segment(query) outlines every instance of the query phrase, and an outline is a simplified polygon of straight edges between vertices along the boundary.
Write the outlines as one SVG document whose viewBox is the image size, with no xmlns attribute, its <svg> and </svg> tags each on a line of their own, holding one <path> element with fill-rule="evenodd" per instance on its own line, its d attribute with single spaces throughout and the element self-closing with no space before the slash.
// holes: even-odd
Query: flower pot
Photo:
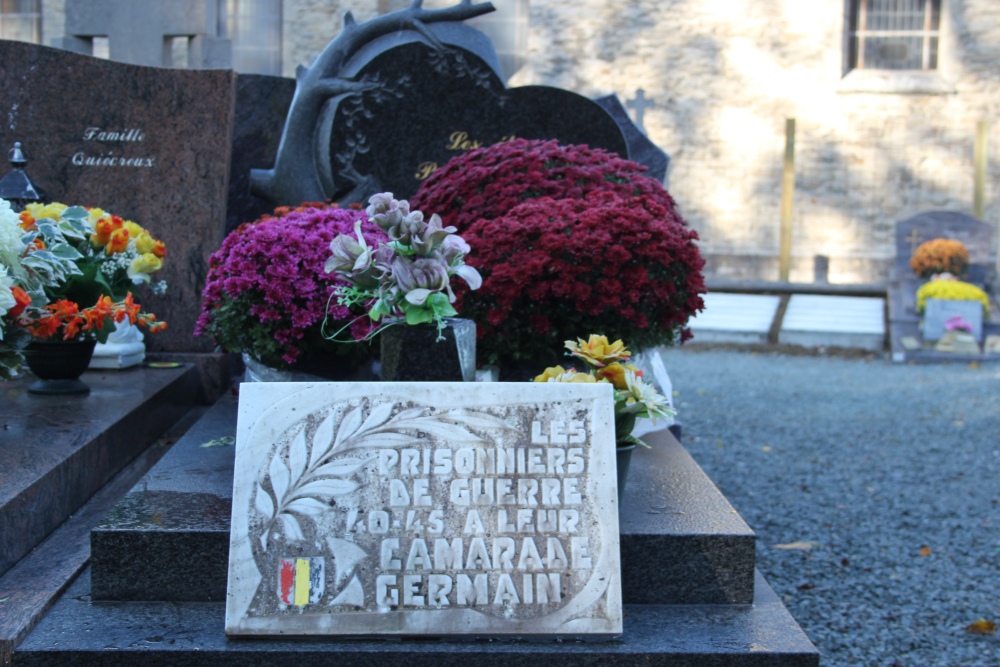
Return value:
<svg viewBox="0 0 1000 667">
<path fill-rule="evenodd" d="M 381 381 L 433 381 L 470 382 L 475 381 L 476 339 L 476 325 L 472 320 L 457 318 L 446 318 L 446 327 L 443 332 L 444 340 L 437 340 L 439 333 L 435 324 L 407 325 L 401 321 L 386 328 L 379 334 L 381 349 Z"/>
<path fill-rule="evenodd" d="M 92 340 L 47 340 L 31 342 L 24 350 L 24 355 L 27 366 L 39 380 L 28 387 L 29 393 L 54 395 L 83 394 L 89 393 L 90 388 L 78 379 L 89 365 L 96 343 Z"/>
<path fill-rule="evenodd" d="M 617 493 L 619 509 L 621 507 L 624 496 L 624 491 L 628 475 L 632 453 L 637 445 L 633 444 L 617 445 L 616 448 L 617 478 L 618 484 Z"/>
</svg>

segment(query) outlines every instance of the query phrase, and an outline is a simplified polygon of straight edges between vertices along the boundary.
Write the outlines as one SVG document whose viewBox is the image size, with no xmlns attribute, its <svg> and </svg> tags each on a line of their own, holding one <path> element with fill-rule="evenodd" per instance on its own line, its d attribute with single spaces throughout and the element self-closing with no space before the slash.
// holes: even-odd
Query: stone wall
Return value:
<svg viewBox="0 0 1000 667">
<path fill-rule="evenodd" d="M 556 85 L 591 97 L 615 92 L 625 101 L 640 87 L 656 105 L 645 112 L 644 125 L 651 139 L 673 156 L 669 187 L 689 222 L 699 231 L 711 274 L 729 277 L 776 279 L 785 118 L 796 117 L 797 176 L 793 238 L 792 280 L 812 281 L 814 255 L 829 255 L 832 282 L 866 282 L 884 279 L 892 256 L 892 223 L 922 210 L 944 208 L 971 211 L 973 195 L 973 143 L 977 121 L 996 119 L 1000 98 L 1000 6 L 993 0 L 945 0 L 942 21 L 941 66 L 931 80 L 902 77 L 875 80 L 845 76 L 844 0 L 635 0 L 631 2 L 532 0 L 527 64 L 511 79 L 511 85 Z M 286 71 L 324 47 L 349 8 L 359 21 L 378 13 L 376 0 L 286 1 Z M 989 160 L 985 218 L 996 226 L 1000 218 L 1000 160 Z M 1000 119 L 989 132 L 994 155 L 1000 150 Z M 901 89 L 926 92 L 886 92 Z"/>
<path fill-rule="evenodd" d="M 995 156 L 1000 150 L 1000 69 L 1000 4 L 993 0 L 943 0 L 940 68 L 934 75 L 885 77 L 845 72 L 845 0 L 632 0 L 628 3 L 603 0 L 532 0 L 527 63 L 511 80 L 511 85 L 554 85 L 592 97 L 612 93 L 628 101 L 640 87 L 656 106 L 646 110 L 644 124 L 650 138 L 673 157 L 669 186 L 687 220 L 700 232 L 709 273 L 727 277 L 776 279 L 785 119 L 796 118 L 797 177 L 793 237 L 792 280 L 812 281 L 814 255 L 828 255 L 832 282 L 870 282 L 884 279 L 892 256 L 892 223 L 922 210 L 945 208 L 971 211 L 973 194 L 973 144 L 977 120 L 996 120 L 988 135 Z M 284 0 L 284 73 L 293 77 L 296 65 L 309 63 L 340 30 L 347 10 L 360 22 L 404 4 L 405 0 Z M 988 164 L 985 219 L 996 227 L 1000 221 L 1000 161 L 994 157 Z M 46 41 L 59 22 L 49 14 L 58 11 L 66 0 L 43 0 Z M 447 0 L 426 0 L 425 7 L 448 6 Z"/>
</svg>

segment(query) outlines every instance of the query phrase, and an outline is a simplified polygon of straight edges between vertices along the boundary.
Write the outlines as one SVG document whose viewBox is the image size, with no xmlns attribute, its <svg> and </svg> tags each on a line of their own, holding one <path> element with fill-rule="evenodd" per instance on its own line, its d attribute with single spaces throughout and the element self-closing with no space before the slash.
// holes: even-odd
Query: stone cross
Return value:
<svg viewBox="0 0 1000 667">
<path fill-rule="evenodd" d="M 917 230 L 913 229 L 910 234 L 906 239 L 911 245 L 911 256 L 923 239 Z"/>
<path fill-rule="evenodd" d="M 151 0 L 141 3 L 130 0 L 66 0 L 66 36 L 54 40 L 53 45 L 63 49 L 91 55 L 94 37 L 107 37 L 111 59 L 120 62 L 149 66 L 172 66 L 172 41 L 174 37 L 188 37 L 188 66 L 193 69 L 210 68 L 227 68 L 231 66 L 231 42 L 216 37 L 216 26 L 218 22 L 217 2 L 205 0 Z"/>
<path fill-rule="evenodd" d="M 636 90 L 636 95 L 635 99 L 626 101 L 626 106 L 635 110 L 635 123 L 645 134 L 644 121 L 644 112 L 646 108 L 651 108 L 655 106 L 654 100 L 647 100 L 645 97 L 644 89 L 640 88 Z"/>
</svg>

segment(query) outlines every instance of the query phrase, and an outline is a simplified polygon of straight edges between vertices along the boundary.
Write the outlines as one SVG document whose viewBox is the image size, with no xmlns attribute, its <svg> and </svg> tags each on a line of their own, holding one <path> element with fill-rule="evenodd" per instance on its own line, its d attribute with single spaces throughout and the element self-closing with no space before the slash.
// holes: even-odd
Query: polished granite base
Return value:
<svg viewBox="0 0 1000 667">
<path fill-rule="evenodd" d="M 26 391 L 34 379 L 30 377 L 0 384 L 5 399 L 0 404 L 0 540 L 0 574 L 4 573 L 192 407 L 196 390 L 194 369 L 186 364 L 178 368 L 163 370 L 137 368 L 121 371 L 87 371 L 81 378 L 90 388 L 89 394 L 62 396 L 36 395 Z"/>
<path fill-rule="evenodd" d="M 223 600 L 226 592 L 234 449 L 222 439 L 235 435 L 237 399 L 229 395 L 220 400 L 119 504 L 92 533 L 93 597 L 100 600 L 164 600 L 207 601 Z M 652 448 L 635 450 L 620 516 L 623 599 L 625 603 L 710 604 L 748 604 L 753 600 L 754 533 L 668 430 L 643 436 Z"/>
<path fill-rule="evenodd" d="M 818 667 L 819 654 L 761 576 L 757 573 L 753 605 L 625 605 L 623 636 L 617 640 L 597 642 L 496 640 L 458 641 L 424 637 L 391 641 L 315 638 L 307 640 L 267 639 L 227 639 L 223 631 L 225 607 L 223 602 L 92 602 L 88 572 L 84 573 L 14 654 L 14 667 L 119 667 L 126 664 L 153 667 L 243 667 L 247 665 L 294 665 L 302 667 L 336 664 L 379 667 L 464 667 L 475 666 L 562 667 L 599 666 L 746 667 Z"/>
</svg>

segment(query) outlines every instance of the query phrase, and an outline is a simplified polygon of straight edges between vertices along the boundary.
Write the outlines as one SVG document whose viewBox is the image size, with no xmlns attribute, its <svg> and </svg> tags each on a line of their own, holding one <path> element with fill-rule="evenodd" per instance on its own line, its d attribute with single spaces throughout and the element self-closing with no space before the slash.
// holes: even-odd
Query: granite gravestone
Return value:
<svg viewBox="0 0 1000 667">
<path fill-rule="evenodd" d="M 606 149 L 649 166 L 653 177 L 664 180 L 668 158 L 634 127 L 618 101 L 592 100 L 562 89 L 537 86 L 508 89 L 504 86 L 497 59 L 488 37 L 460 21 L 493 10 L 489 3 L 464 3 L 441 10 L 425 10 L 414 6 L 357 25 L 349 16 L 343 32 L 328 46 L 312 66 L 301 70 L 273 168 L 255 170 L 251 178 L 253 194 L 281 205 L 330 198 L 345 202 L 365 201 L 372 193 L 389 190 L 402 198 L 411 196 L 427 176 L 460 152 L 514 138 L 551 139 Z"/>
<path fill-rule="evenodd" d="M 231 635 L 515 636 L 519 637 L 620 636 L 622 619 L 611 385 L 535 385 L 491 383 L 297 384 L 242 384 L 239 409 L 225 632 Z"/>
<path fill-rule="evenodd" d="M 987 223 L 965 213 L 944 210 L 924 212 L 896 223 L 896 255 L 894 267 L 895 273 L 902 278 L 913 276 L 909 263 L 910 258 L 915 250 L 923 243 L 938 238 L 946 238 L 960 241 L 966 246 L 969 252 L 970 265 L 968 273 L 968 281 L 981 284 L 987 276 L 990 268 L 990 255 L 992 251 L 992 227 Z"/>
<path fill-rule="evenodd" d="M 29 161 L 27 171 L 46 192 L 50 201 L 99 207 L 137 222 L 166 243 L 167 255 L 163 270 L 156 274 L 170 285 L 162 297 L 137 288 L 137 300 L 169 324 L 167 331 L 146 338 L 149 351 L 209 352 L 213 342 L 192 336 L 210 253 L 220 246 L 224 233 L 236 75 L 231 71 L 187 71 L 126 65 L 21 42 L 0 41 L 0 81 L 3 85 L 6 122 L 0 130 L 0 145 L 8 147 L 21 140 Z"/>
</svg>

